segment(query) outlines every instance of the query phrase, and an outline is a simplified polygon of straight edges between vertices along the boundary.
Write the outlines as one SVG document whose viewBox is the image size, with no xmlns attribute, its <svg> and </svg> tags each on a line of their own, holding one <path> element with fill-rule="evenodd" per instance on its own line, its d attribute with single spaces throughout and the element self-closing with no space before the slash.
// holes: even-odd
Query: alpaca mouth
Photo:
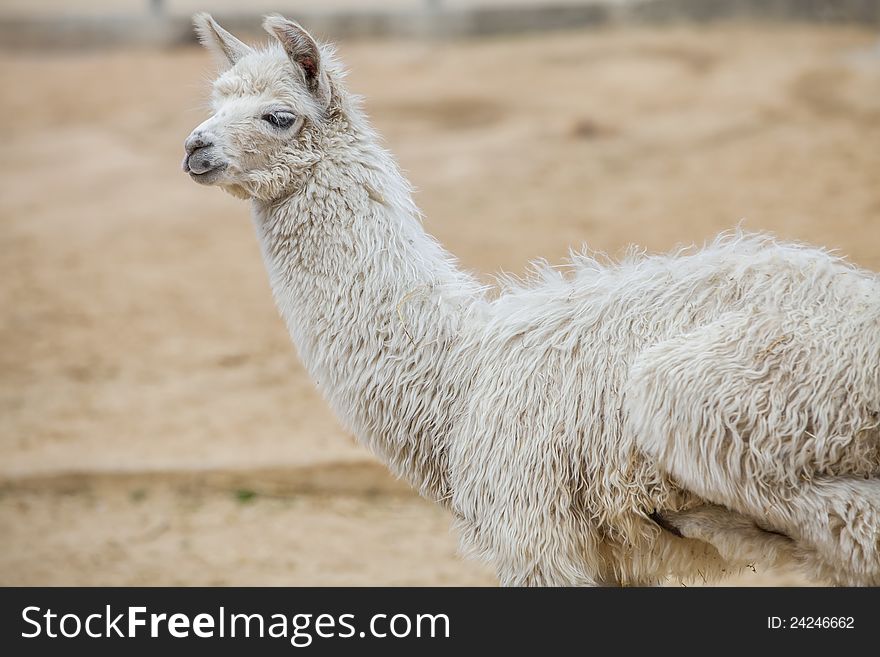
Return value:
<svg viewBox="0 0 880 657">
<path fill-rule="evenodd" d="M 196 177 L 203 176 L 207 176 L 211 174 L 217 173 L 226 169 L 227 166 L 224 162 L 211 168 L 198 170 L 192 169 L 193 168 L 188 169 L 188 173 L 192 176 Z"/>
<path fill-rule="evenodd" d="M 188 173 L 193 180 L 203 184 L 209 184 L 215 181 L 221 172 L 222 173 L 227 167 L 227 163 L 221 163 L 210 168 L 200 168 L 192 169 L 188 161 L 184 164 L 184 170 Z"/>
</svg>

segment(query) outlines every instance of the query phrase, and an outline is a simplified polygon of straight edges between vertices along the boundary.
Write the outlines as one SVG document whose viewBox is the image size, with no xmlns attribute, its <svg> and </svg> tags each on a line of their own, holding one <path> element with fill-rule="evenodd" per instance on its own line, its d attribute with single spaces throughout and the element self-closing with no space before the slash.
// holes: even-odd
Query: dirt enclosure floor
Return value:
<svg viewBox="0 0 880 657">
<path fill-rule="evenodd" d="M 202 120 L 211 60 L 194 48 L 181 50 L 0 55 L 0 280 L 0 584 L 424 584 L 493 585 L 496 579 L 487 567 L 457 558 L 447 515 L 412 495 L 341 430 L 307 379 L 276 314 L 245 205 L 217 190 L 195 186 L 180 170 L 183 138 Z M 833 247 L 863 266 L 880 271 L 880 66 L 875 33 L 865 28 L 737 26 L 584 32 L 462 42 L 360 42 L 341 45 L 351 88 L 365 96 L 367 109 L 415 184 L 428 229 L 474 270 L 521 272 L 535 256 L 561 262 L 571 244 L 618 254 L 632 241 L 654 251 L 705 240 L 743 220 L 745 227 Z M 726 582 L 745 585 L 806 583 L 796 576 L 757 568 Z"/>
</svg>

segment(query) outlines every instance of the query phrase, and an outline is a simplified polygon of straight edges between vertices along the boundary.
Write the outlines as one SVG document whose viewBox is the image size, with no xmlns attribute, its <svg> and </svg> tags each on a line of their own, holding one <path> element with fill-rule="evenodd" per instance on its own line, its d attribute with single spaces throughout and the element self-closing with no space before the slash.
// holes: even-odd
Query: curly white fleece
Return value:
<svg viewBox="0 0 880 657">
<path fill-rule="evenodd" d="M 331 92 L 325 114 L 309 119 L 287 148 L 272 153 L 263 170 L 251 162 L 241 180 L 226 186 L 252 199 L 254 221 L 277 302 L 306 368 L 343 423 L 399 475 L 452 511 L 465 549 L 493 563 L 503 584 L 633 584 L 657 582 L 668 576 L 709 578 L 756 559 L 799 564 L 813 575 L 841 583 L 880 584 L 880 279 L 821 250 L 736 232 L 704 247 L 656 257 L 634 252 L 618 264 L 579 254 L 563 270 L 540 265 L 529 282 L 503 282 L 493 294 L 484 289 L 424 231 L 408 185 L 368 124 L 356 98 L 347 93 L 329 49 L 323 48 L 320 61 Z M 275 45 L 247 54 L 222 76 L 223 102 L 240 102 L 255 85 L 265 95 L 290 65 L 283 50 Z M 288 97 L 300 78 L 290 74 L 277 93 Z"/>
</svg>

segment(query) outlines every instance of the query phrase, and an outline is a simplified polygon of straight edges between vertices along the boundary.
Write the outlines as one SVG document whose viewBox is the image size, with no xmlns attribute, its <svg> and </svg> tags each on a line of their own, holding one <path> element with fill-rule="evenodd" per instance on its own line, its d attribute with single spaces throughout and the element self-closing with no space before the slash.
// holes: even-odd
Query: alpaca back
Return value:
<svg viewBox="0 0 880 657">
<path fill-rule="evenodd" d="M 586 560 L 598 571 L 631 547 L 651 545 L 659 531 L 645 516 L 655 509 L 680 510 L 697 503 L 696 498 L 674 485 L 638 447 L 626 410 L 634 361 L 653 346 L 687 335 L 728 315 L 769 317 L 752 335 L 761 348 L 773 347 L 781 331 L 809 332 L 823 321 L 835 327 L 824 342 L 850 341 L 853 361 L 870 363 L 850 378 L 863 393 L 860 420 L 871 403 L 880 408 L 880 285 L 876 276 L 856 270 L 819 250 L 778 244 L 764 237 L 733 235 L 694 253 L 652 257 L 632 256 L 613 266 L 587 257 L 576 257 L 567 276 L 544 267 L 537 282 L 511 286 L 491 307 L 485 329 L 472 343 L 473 381 L 465 413 L 453 431 L 449 455 L 454 511 L 481 529 L 469 539 L 479 543 L 473 549 L 489 556 L 531 545 L 536 552 L 556 551 L 558 562 Z M 858 470 L 858 464 L 837 462 L 823 467 Z M 791 396 L 801 382 L 792 381 L 782 396 Z M 863 468 L 872 462 L 871 454 L 862 456 Z"/>
</svg>

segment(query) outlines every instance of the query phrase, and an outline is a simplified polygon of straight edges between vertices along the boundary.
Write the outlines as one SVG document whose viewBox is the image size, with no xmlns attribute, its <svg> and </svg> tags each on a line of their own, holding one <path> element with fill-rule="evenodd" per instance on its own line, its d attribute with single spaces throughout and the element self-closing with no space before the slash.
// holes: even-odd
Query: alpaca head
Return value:
<svg viewBox="0 0 880 657">
<path fill-rule="evenodd" d="M 327 64 L 332 54 L 320 45 L 298 24 L 276 15 L 266 17 L 263 26 L 275 40 L 263 48 L 250 47 L 222 28 L 210 15 L 203 13 L 193 17 L 199 40 L 220 60 L 221 72 L 213 84 L 211 100 L 213 115 L 194 129 L 185 142 L 184 171 L 201 184 L 219 186 L 239 197 L 269 200 L 277 197 L 307 168 L 318 159 L 315 142 L 331 100 L 331 86 Z"/>
</svg>

